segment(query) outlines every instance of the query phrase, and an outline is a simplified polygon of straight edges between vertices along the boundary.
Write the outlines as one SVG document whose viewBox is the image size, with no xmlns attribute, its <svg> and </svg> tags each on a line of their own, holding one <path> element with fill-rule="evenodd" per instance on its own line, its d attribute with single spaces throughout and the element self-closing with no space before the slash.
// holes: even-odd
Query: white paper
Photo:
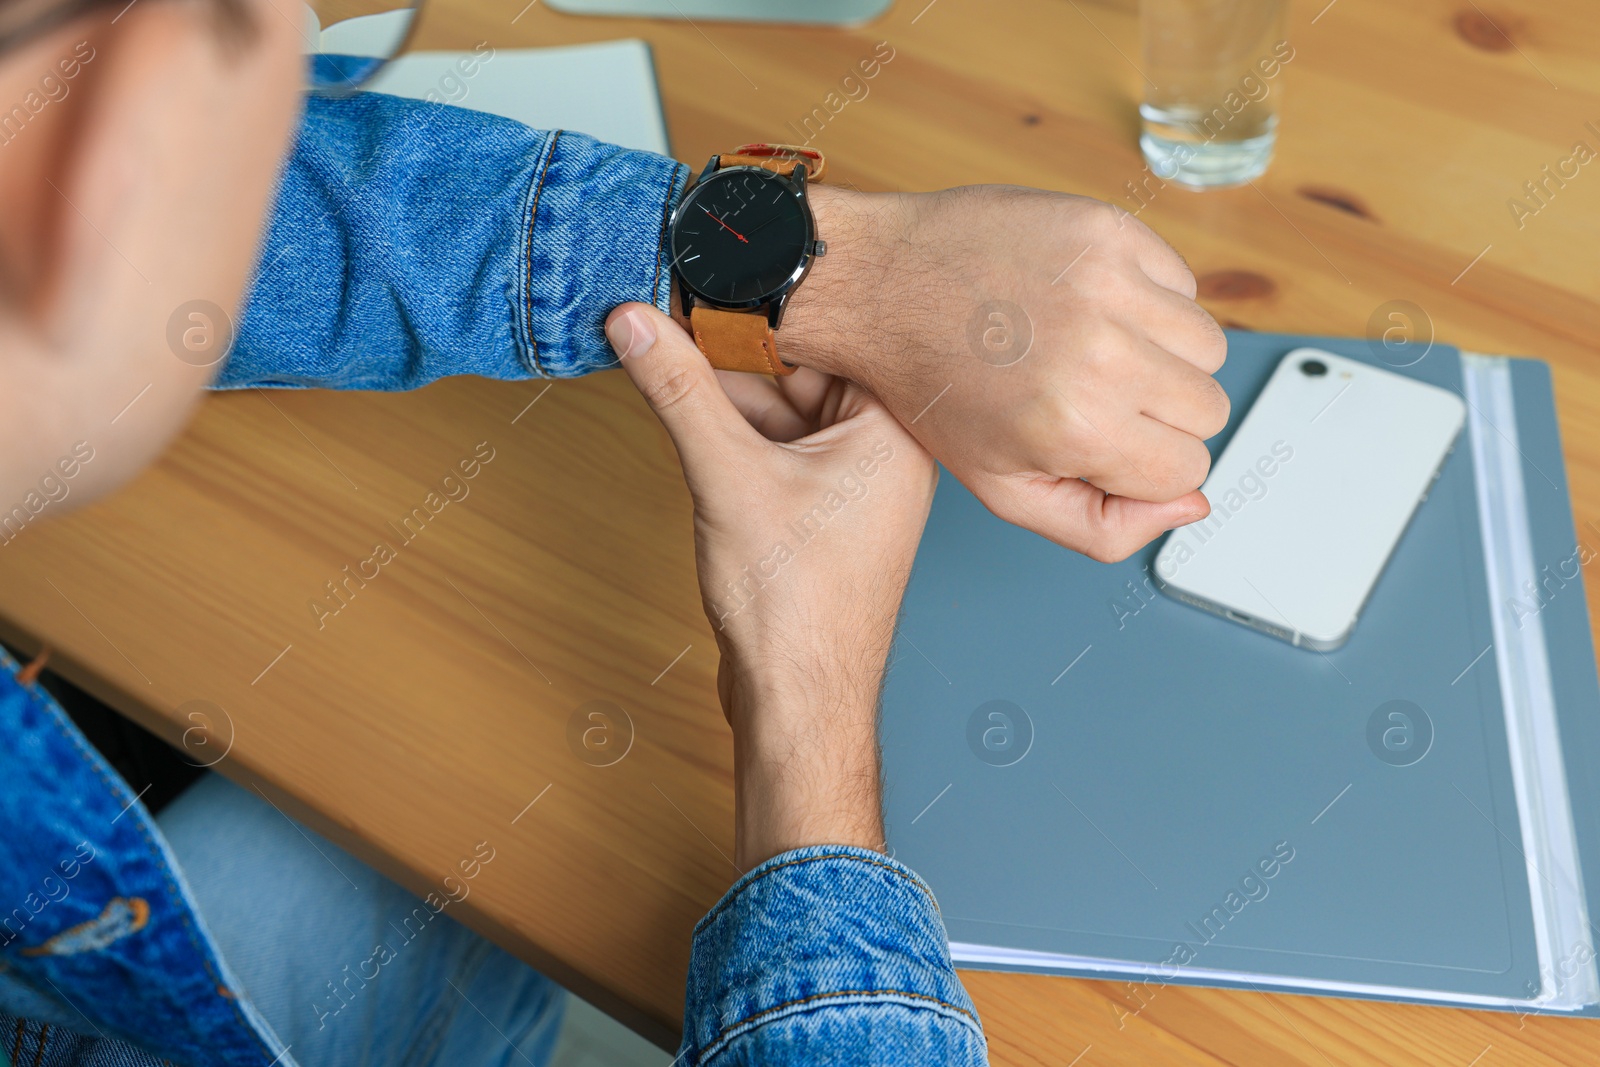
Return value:
<svg viewBox="0 0 1600 1067">
<path fill-rule="evenodd" d="M 387 65 L 365 89 L 419 99 L 431 99 L 510 118 L 539 129 L 564 129 L 587 134 L 607 143 L 666 154 L 670 151 L 649 45 L 638 39 L 540 49 L 510 49 L 481 46 L 480 52 L 408 52 Z M 383 21 L 394 16 L 385 14 L 347 20 L 330 26 L 320 35 L 322 52 L 353 55 L 369 55 L 369 42 L 393 37 Z"/>
</svg>

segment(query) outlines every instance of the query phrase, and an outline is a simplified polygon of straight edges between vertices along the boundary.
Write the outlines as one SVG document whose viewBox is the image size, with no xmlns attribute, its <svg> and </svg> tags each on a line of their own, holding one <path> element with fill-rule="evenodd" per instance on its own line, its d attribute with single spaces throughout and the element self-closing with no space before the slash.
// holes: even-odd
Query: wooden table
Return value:
<svg viewBox="0 0 1600 1067">
<path fill-rule="evenodd" d="M 68 676 L 176 743 L 196 699 L 221 707 L 211 754 L 232 745 L 218 766 L 417 891 L 429 891 L 482 840 L 497 851 L 452 913 L 660 1043 L 676 1041 L 691 926 L 732 880 L 730 738 L 714 697 L 715 652 L 693 577 L 688 501 L 668 439 L 620 375 L 552 385 L 450 380 L 413 394 L 247 393 L 211 397 L 185 436 L 125 493 L 0 550 L 0 610 L 9 640 L 50 643 Z M 1228 325 L 1361 336 L 1379 305 L 1405 299 L 1423 308 L 1439 338 L 1486 351 L 1530 353 L 1552 360 L 1578 522 L 1600 517 L 1600 384 L 1589 344 L 1600 332 L 1600 163 L 1583 169 L 1519 227 L 1506 203 L 1581 140 L 1600 148 L 1600 22 L 1585 2 L 1314 2 L 1294 8 L 1278 161 L 1256 186 L 1201 195 L 1163 188 L 1142 215 L 1190 258 L 1209 309 Z M 653 43 L 676 155 L 693 163 L 742 140 L 779 139 L 885 39 L 896 57 L 817 137 L 841 179 L 879 190 L 1004 181 L 1084 192 L 1137 208 L 1124 183 L 1144 178 L 1136 148 L 1137 38 L 1133 0 L 904 0 L 876 24 L 846 31 L 566 18 L 517 0 L 433 0 L 421 42 L 433 47 L 528 46 L 640 35 Z M 1600 1057 L 1600 1024 L 1337 1000 L 1169 987 L 1119 1025 L 1136 1003 L 1115 983 L 966 972 L 999 1064 L 1590 1064 Z M 494 452 L 462 502 L 450 504 L 320 628 L 309 606 L 482 441 Z M 621 705 L 632 719 L 631 747 L 615 765 L 590 766 L 568 745 L 569 719 L 594 699 Z"/>
</svg>

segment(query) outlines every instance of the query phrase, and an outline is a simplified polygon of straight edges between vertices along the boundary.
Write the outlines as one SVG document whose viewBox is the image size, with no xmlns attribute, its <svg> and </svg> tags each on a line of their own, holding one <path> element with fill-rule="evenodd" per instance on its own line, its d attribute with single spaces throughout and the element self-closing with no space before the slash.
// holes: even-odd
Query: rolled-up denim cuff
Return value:
<svg viewBox="0 0 1600 1067">
<path fill-rule="evenodd" d="M 520 344 L 531 371 L 545 377 L 574 377 L 617 364 L 602 330 L 606 315 L 618 304 L 634 301 L 650 303 L 665 313 L 669 310 L 671 286 L 666 234 L 667 218 L 688 184 L 688 168 L 666 157 L 598 142 L 584 135 L 561 131 L 529 187 L 525 212 L 526 238 L 521 274 L 525 315 L 520 325 Z"/>
<path fill-rule="evenodd" d="M 657 154 L 602 144 L 581 134 L 535 130 L 498 115 L 369 92 L 342 99 L 312 98 L 281 181 L 263 253 L 217 388 L 303 387 L 408 390 L 446 376 L 468 374 L 515 381 L 541 375 L 569 377 L 615 363 L 602 335 L 605 316 L 615 305 L 635 299 L 668 308 L 670 289 L 663 237 L 666 216 L 687 185 L 687 169 Z M 209 323 L 204 304 L 174 311 L 172 331 Z"/>
<path fill-rule="evenodd" d="M 684 1061 L 699 1065 L 756 1029 L 800 1014 L 840 1010 L 856 1013 L 884 1005 L 942 1016 L 945 1024 L 968 1029 L 979 1048 L 984 1040 L 974 1007 L 954 971 L 937 905 L 929 888 L 910 869 L 878 853 L 845 846 L 817 846 L 787 852 L 767 861 L 741 878 L 696 927 L 688 976 Z"/>
</svg>

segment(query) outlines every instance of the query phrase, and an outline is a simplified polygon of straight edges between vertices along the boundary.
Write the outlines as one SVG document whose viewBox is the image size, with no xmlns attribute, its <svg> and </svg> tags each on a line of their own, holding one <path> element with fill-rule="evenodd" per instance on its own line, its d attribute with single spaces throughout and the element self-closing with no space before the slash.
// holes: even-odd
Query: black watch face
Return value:
<svg viewBox="0 0 1600 1067">
<path fill-rule="evenodd" d="M 690 190 L 680 206 L 672 236 L 672 252 L 677 271 L 692 291 L 717 304 L 754 305 L 780 292 L 805 262 L 811 224 L 794 186 L 781 177 L 759 169 L 738 169 L 714 174 Z"/>
</svg>

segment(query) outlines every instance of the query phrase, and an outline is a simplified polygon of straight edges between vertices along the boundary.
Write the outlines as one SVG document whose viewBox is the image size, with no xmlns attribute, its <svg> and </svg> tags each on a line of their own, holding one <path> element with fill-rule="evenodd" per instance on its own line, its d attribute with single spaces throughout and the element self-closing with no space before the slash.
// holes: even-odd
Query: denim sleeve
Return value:
<svg viewBox="0 0 1600 1067">
<path fill-rule="evenodd" d="M 497 115 L 366 92 L 344 100 L 311 99 L 285 170 L 261 259 L 217 387 L 286 386 L 388 390 L 410 389 L 447 375 L 472 374 L 496 378 L 571 377 L 616 364 L 602 331 L 604 315 L 621 302 L 642 301 L 667 310 L 671 283 L 663 250 L 666 216 L 687 185 L 688 169 L 665 156 L 608 145 L 569 131 L 537 131 Z"/>
<path fill-rule="evenodd" d="M 681 1062 L 690 1067 L 827 1063 L 847 1067 L 871 1065 L 986 1065 L 986 1043 L 973 1005 L 955 973 L 937 906 L 929 889 L 911 870 L 880 854 L 857 848 L 819 845 L 776 856 L 742 877 L 696 927 L 690 962 Z"/>
</svg>

